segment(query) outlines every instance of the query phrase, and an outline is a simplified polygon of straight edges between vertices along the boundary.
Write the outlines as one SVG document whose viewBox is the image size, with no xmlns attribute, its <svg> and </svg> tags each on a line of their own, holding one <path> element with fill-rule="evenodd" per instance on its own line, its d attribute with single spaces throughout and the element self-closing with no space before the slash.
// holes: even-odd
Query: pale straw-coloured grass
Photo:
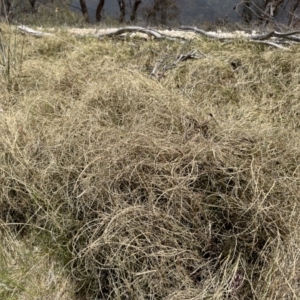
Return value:
<svg viewBox="0 0 300 300">
<path fill-rule="evenodd" d="M 16 48 L 16 59 L 22 55 L 22 65 L 12 66 L 9 79 L 3 73 L 0 96 L 2 110 L 0 124 L 1 170 L 1 219 L 3 229 L 11 238 L 11 246 L 20 252 L 17 262 L 35 245 L 37 252 L 31 251 L 31 261 L 36 267 L 27 278 L 19 269 L 14 269 L 10 289 L 22 284 L 30 287 L 26 298 L 23 290 L 17 297 L 33 299 L 30 293 L 39 294 L 38 286 L 47 287 L 48 272 L 57 266 L 56 296 L 63 287 L 72 284 L 79 299 L 230 299 L 299 299 L 299 163 L 300 159 L 299 130 L 299 54 L 296 46 L 284 52 L 241 40 L 230 44 L 200 39 L 188 43 L 145 41 L 139 39 L 98 41 L 93 38 L 75 38 L 63 32 L 53 37 L 41 39 L 16 35 L 17 40 L 23 41 L 24 48 Z M 184 61 L 172 67 L 177 56 L 195 49 L 205 54 L 201 59 Z M 31 281 L 39 273 L 43 274 L 35 287 L 31 287 Z M 149 76 L 157 63 L 158 77 Z M 3 36 L 8 37 L 12 32 L 7 27 Z M 7 253 L 3 245 L 1 253 Z"/>
</svg>

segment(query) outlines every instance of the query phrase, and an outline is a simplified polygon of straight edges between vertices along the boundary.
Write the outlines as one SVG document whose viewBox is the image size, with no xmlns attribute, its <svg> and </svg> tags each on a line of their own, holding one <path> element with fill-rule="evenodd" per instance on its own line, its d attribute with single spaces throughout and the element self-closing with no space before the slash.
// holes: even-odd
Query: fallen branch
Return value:
<svg viewBox="0 0 300 300">
<path fill-rule="evenodd" d="M 100 39 L 101 39 L 105 37 L 109 37 L 121 35 L 125 33 L 139 33 L 146 34 L 155 38 L 158 39 L 179 40 L 177 39 L 186 40 L 186 38 L 178 36 L 173 36 L 161 33 L 158 31 L 151 28 L 147 28 L 136 26 L 130 26 L 128 27 L 118 28 L 114 30 L 107 33 L 98 34 L 98 35 L 92 34 Z M 35 30 L 29 27 L 22 25 L 21 26 L 17 26 L 17 27 L 21 32 L 32 35 L 36 37 L 38 37 L 53 36 L 54 34 Z"/>
<path fill-rule="evenodd" d="M 275 47 L 276 48 L 283 50 L 287 50 L 289 49 L 279 44 L 272 42 L 268 41 L 254 40 L 249 40 L 252 42 L 263 44 Z"/>
<path fill-rule="evenodd" d="M 191 31 L 202 35 L 209 38 L 217 39 L 222 40 L 226 39 L 227 38 L 220 36 L 217 32 L 216 34 L 210 33 L 196 27 L 188 26 L 180 26 L 179 30 L 180 29 L 186 31 Z"/>
<path fill-rule="evenodd" d="M 44 32 L 38 31 L 26 26 L 22 25 L 21 26 L 17 26 L 17 27 L 21 32 L 29 34 L 34 36 L 37 37 L 53 36 L 53 34 Z"/>
<path fill-rule="evenodd" d="M 300 31 L 296 31 L 284 33 L 273 31 L 265 34 L 259 35 L 242 34 L 241 32 L 229 33 L 211 32 L 207 32 L 203 30 L 196 27 L 188 26 L 182 26 L 178 29 L 185 31 L 189 31 L 205 36 L 205 37 L 220 40 L 220 41 L 233 40 L 243 37 L 247 39 L 251 42 L 259 43 L 267 45 L 283 50 L 289 49 L 280 45 L 289 41 L 300 42 L 300 37 L 295 35 L 300 33 Z M 119 36 L 125 33 L 140 33 L 145 34 L 159 40 L 167 39 L 168 40 L 187 40 L 187 38 L 180 36 L 175 36 L 162 33 L 157 30 L 151 28 L 147 28 L 136 26 L 127 26 L 129 27 L 118 28 L 106 33 L 99 34 L 94 36 L 100 39 L 107 37 Z M 53 36 L 55 34 L 35 30 L 26 26 L 22 25 L 17 27 L 21 31 L 28 34 L 32 35 L 36 37 Z M 191 52 L 188 56 L 179 58 L 181 61 L 186 59 L 193 58 Z M 271 39 L 271 41 L 267 41 Z"/>
<path fill-rule="evenodd" d="M 274 31 L 271 32 L 263 35 L 261 35 L 255 36 L 250 39 L 255 40 L 265 40 L 269 39 L 273 37 L 282 38 L 290 37 L 296 34 L 299 34 L 300 32 L 300 31 L 289 32 L 287 33 L 282 33 Z"/>
<path fill-rule="evenodd" d="M 209 38 L 217 39 L 222 41 L 227 40 L 233 40 L 242 37 L 246 38 L 251 42 L 261 43 L 278 48 L 279 49 L 285 50 L 289 49 L 279 44 L 286 43 L 286 39 L 287 40 L 298 42 L 300 42 L 300 37 L 294 35 L 296 34 L 300 34 L 300 31 L 296 31 L 284 33 L 273 31 L 265 34 L 259 35 L 250 35 L 248 34 L 242 35 L 239 33 L 213 33 L 207 32 L 196 27 L 186 26 L 181 26 L 180 28 L 181 30 L 190 31 L 197 33 Z M 271 41 L 266 41 L 270 39 L 274 39 Z M 275 41 L 274 38 L 278 38 Z"/>
<path fill-rule="evenodd" d="M 150 28 L 146 28 L 137 26 L 129 26 L 127 27 L 119 28 L 114 31 L 108 33 L 104 33 L 99 35 L 98 38 L 101 39 L 105 37 L 109 37 L 116 36 L 126 33 L 141 33 L 146 34 L 155 38 L 158 39 L 178 40 L 179 39 L 186 40 L 185 38 L 176 36 L 172 36 L 160 33 L 159 31 Z"/>
</svg>

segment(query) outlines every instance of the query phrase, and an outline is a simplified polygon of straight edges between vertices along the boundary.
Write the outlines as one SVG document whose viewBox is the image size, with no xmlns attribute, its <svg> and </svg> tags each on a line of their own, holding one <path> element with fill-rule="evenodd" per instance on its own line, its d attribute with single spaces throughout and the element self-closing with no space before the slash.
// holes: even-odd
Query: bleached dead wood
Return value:
<svg viewBox="0 0 300 300">
<path fill-rule="evenodd" d="M 125 27 L 119 28 L 111 32 L 107 33 L 103 33 L 98 36 L 99 39 L 106 37 L 118 36 L 125 33 L 140 33 L 145 34 L 149 36 L 151 36 L 157 39 L 163 39 L 174 40 L 181 39 L 185 40 L 185 38 L 184 37 L 174 36 L 163 34 L 158 31 L 154 29 L 141 27 L 137 26 L 127 26 L 129 27 Z"/>
<path fill-rule="evenodd" d="M 129 26 L 127 27 L 117 28 L 108 32 L 103 33 L 99 34 L 93 34 L 93 36 L 95 36 L 101 39 L 105 37 L 108 37 L 119 36 L 125 33 L 139 33 L 154 37 L 154 38 L 158 39 L 179 40 L 177 39 L 185 40 L 187 39 L 181 36 L 170 35 L 164 34 L 156 30 L 151 28 L 147 28 L 136 26 Z M 29 27 L 22 25 L 17 27 L 19 30 L 25 33 L 38 37 L 51 36 L 55 34 L 53 34 L 35 30 Z"/>
<path fill-rule="evenodd" d="M 259 35 L 257 34 L 251 34 L 239 31 L 235 32 L 208 32 L 199 28 L 190 26 L 181 26 L 179 29 L 183 31 L 187 31 L 202 35 L 209 38 L 216 39 L 222 41 L 234 40 L 240 38 L 245 38 L 251 42 L 259 43 L 264 44 L 284 50 L 289 49 L 280 44 L 285 44 L 290 41 L 296 42 L 300 42 L 300 37 L 296 35 L 300 33 L 300 31 L 295 31 L 284 33 L 274 31 L 264 34 Z M 107 37 L 119 36 L 125 33 L 138 33 L 147 35 L 159 40 L 167 39 L 170 40 L 187 40 L 189 39 L 181 35 L 176 36 L 176 32 L 170 31 L 170 34 L 162 33 L 161 31 L 151 28 L 147 28 L 136 26 L 129 26 L 120 28 L 112 29 L 108 32 L 103 33 L 99 34 L 92 34 L 96 37 L 100 39 Z M 55 34 L 35 30 L 26 26 L 22 25 L 17 27 L 21 32 L 29 34 L 38 37 L 52 36 Z"/>
<path fill-rule="evenodd" d="M 207 32 L 196 27 L 188 26 L 181 26 L 180 28 L 181 30 L 190 31 L 200 34 L 206 37 L 215 39 L 220 40 L 232 40 L 243 37 L 248 39 L 250 42 L 254 42 L 264 44 L 278 48 L 284 50 L 288 49 L 280 44 L 286 43 L 290 41 L 300 42 L 300 37 L 296 36 L 296 34 L 300 34 L 300 31 L 295 31 L 283 33 L 274 31 L 265 34 L 257 35 L 247 34 L 241 35 L 241 32 L 231 33 L 223 33 L 217 32 L 215 33 Z M 268 40 L 273 39 L 270 41 Z"/>
<path fill-rule="evenodd" d="M 50 36 L 54 35 L 52 33 L 48 33 L 40 31 L 35 30 L 29 27 L 22 25 L 21 26 L 17 26 L 17 27 L 21 32 L 26 33 L 32 35 L 36 37 L 41 37 Z"/>
<path fill-rule="evenodd" d="M 273 31 L 262 35 L 258 35 L 251 38 L 254 40 L 265 40 L 269 39 L 273 37 L 280 38 L 297 38 L 300 42 L 300 38 L 293 35 L 298 34 L 300 34 L 300 31 L 296 31 L 284 33 L 276 32 L 277 31 Z"/>
<path fill-rule="evenodd" d="M 252 42 L 263 44 L 277 48 L 283 50 L 287 50 L 289 49 L 279 44 L 272 42 L 268 41 L 254 40 L 249 40 Z"/>
<path fill-rule="evenodd" d="M 227 38 L 217 33 L 211 33 L 204 30 L 200 29 L 196 27 L 188 26 L 181 26 L 180 29 L 186 31 L 191 31 L 202 35 L 206 37 L 215 39 L 222 40 L 226 39 Z"/>
</svg>

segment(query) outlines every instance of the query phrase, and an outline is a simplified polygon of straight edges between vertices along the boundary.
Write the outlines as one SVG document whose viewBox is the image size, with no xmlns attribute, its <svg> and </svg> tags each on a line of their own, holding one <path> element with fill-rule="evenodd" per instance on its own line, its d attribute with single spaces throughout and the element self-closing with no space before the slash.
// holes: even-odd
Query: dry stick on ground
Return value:
<svg viewBox="0 0 300 300">
<path fill-rule="evenodd" d="M 22 25 L 21 26 L 17 26 L 17 27 L 21 32 L 26 33 L 32 35 L 36 37 L 53 36 L 53 34 L 35 30 L 29 27 Z"/>
<path fill-rule="evenodd" d="M 155 38 L 158 39 L 179 40 L 177 39 L 183 40 L 187 40 L 186 38 L 177 36 L 171 36 L 164 34 L 163 34 L 158 31 L 153 29 L 135 26 L 128 26 L 130 27 L 126 27 L 115 29 L 114 31 L 107 33 L 99 34 L 96 36 L 100 39 L 107 37 L 117 36 L 122 34 L 125 33 L 133 33 L 137 32 L 146 34 Z M 29 27 L 23 25 L 16 27 L 21 31 L 37 37 L 50 36 L 55 34 L 38 31 L 37 31 Z"/>
<path fill-rule="evenodd" d="M 299 34 L 300 32 L 300 31 L 296 31 L 284 33 L 276 32 L 277 31 L 272 31 L 272 32 L 265 34 L 252 37 L 251 39 L 256 40 L 266 40 L 272 37 L 283 38 L 288 38 L 292 37 L 293 38 L 297 38 L 299 42 L 300 40 L 300 38 L 298 37 L 294 37 L 295 34 Z"/>
<path fill-rule="evenodd" d="M 197 50 L 193 50 L 186 54 L 179 54 L 177 57 L 176 61 L 173 62 L 170 66 L 166 67 L 165 66 L 165 71 L 166 71 L 173 68 L 177 66 L 179 62 L 182 62 L 191 59 L 199 59 L 206 56 L 206 55 L 201 52 Z M 200 54 L 200 55 L 198 54 L 199 52 Z"/>
<path fill-rule="evenodd" d="M 286 33 L 282 33 L 274 31 L 271 32 L 266 34 L 254 36 L 251 36 L 247 39 L 251 42 L 255 42 L 264 44 L 275 47 L 280 49 L 287 50 L 287 48 L 280 45 L 280 43 L 285 43 L 287 39 L 288 40 L 299 42 L 300 42 L 300 37 L 295 36 L 295 34 L 299 34 L 300 32 L 300 31 L 295 31 Z M 196 27 L 188 26 L 181 26 L 180 28 L 181 30 L 190 31 L 206 36 L 206 37 L 221 40 L 232 40 L 238 38 L 233 36 L 229 37 L 223 36 L 222 33 L 213 33 L 207 32 Z M 280 39 L 275 41 L 277 42 L 271 41 L 266 41 L 271 38 L 275 37 Z"/>
<path fill-rule="evenodd" d="M 176 36 L 171 36 L 163 34 L 156 30 L 150 28 L 146 28 L 137 26 L 130 26 L 126 27 L 120 28 L 112 32 L 100 34 L 98 37 L 100 39 L 104 37 L 109 37 L 116 36 L 120 35 L 124 33 L 134 33 L 138 32 L 139 33 L 143 33 L 153 37 L 157 39 L 161 39 L 176 40 L 180 39 L 182 40 L 186 40 L 185 38 Z"/>
<path fill-rule="evenodd" d="M 227 38 L 223 37 L 217 33 L 210 33 L 196 27 L 188 26 L 180 26 L 179 30 L 180 29 L 186 31 L 192 31 L 196 33 L 198 33 L 209 38 L 217 39 L 220 40 L 224 40 L 229 38 Z"/>
<path fill-rule="evenodd" d="M 263 44 L 267 45 L 283 50 L 287 50 L 289 49 L 285 47 L 278 44 L 274 42 L 267 41 L 255 40 L 249 40 L 252 42 Z"/>
<path fill-rule="evenodd" d="M 274 31 L 266 34 L 249 37 L 249 41 L 261 43 L 282 49 L 288 49 L 278 44 L 278 43 L 282 43 L 286 40 L 290 40 L 300 42 L 300 37 L 295 36 L 295 34 L 299 34 L 300 31 L 295 31 L 287 33 L 281 33 Z M 154 37 L 158 39 L 169 39 L 171 40 L 184 39 L 183 37 L 179 37 L 166 35 L 159 32 L 153 29 L 135 26 L 128 26 L 130 27 L 125 27 L 117 29 L 112 32 L 99 35 L 99 38 L 105 37 L 109 37 L 119 35 L 126 33 L 138 32 L 147 34 Z M 214 33 L 210 33 L 196 27 L 186 26 L 181 26 L 180 28 L 181 30 L 192 31 L 200 34 L 210 38 L 221 40 L 230 40 L 238 38 L 238 36 L 234 37 L 234 36 L 230 37 L 222 36 L 222 34 Z M 266 40 L 274 37 L 282 39 L 275 42 Z"/>
<path fill-rule="evenodd" d="M 159 79 L 165 76 L 165 73 L 169 70 L 174 68 L 177 67 L 178 63 L 186 61 L 190 59 L 199 59 L 206 56 L 206 55 L 201 52 L 197 50 L 192 50 L 192 51 L 186 54 L 179 54 L 174 62 L 173 61 L 170 65 L 166 65 L 164 66 L 162 71 L 158 72 L 158 70 L 159 66 L 163 63 L 159 62 L 157 62 L 154 67 L 150 75 L 151 76 L 149 77 L 154 76 Z M 198 54 L 199 52 L 200 54 L 200 55 Z"/>
<path fill-rule="evenodd" d="M 295 31 L 287 33 L 281 33 L 274 31 L 266 34 L 249 37 L 248 40 L 252 42 L 260 43 L 275 47 L 283 50 L 287 50 L 287 48 L 279 44 L 283 43 L 287 40 L 298 42 L 300 42 L 300 37 L 294 35 L 300 33 L 300 31 Z M 157 39 L 179 40 L 187 40 L 186 38 L 177 36 L 171 36 L 163 34 L 156 30 L 150 28 L 146 28 L 137 26 L 131 26 L 127 27 L 119 28 L 111 32 L 98 35 L 96 36 L 100 39 L 107 37 L 117 36 L 126 33 L 143 33 L 153 37 Z M 221 40 L 220 41 L 237 39 L 239 36 L 226 37 L 221 34 L 217 33 L 210 33 L 200 29 L 196 27 L 186 26 L 181 26 L 180 29 L 182 30 L 195 32 L 210 38 Z M 37 37 L 49 36 L 54 34 L 34 30 L 26 26 L 22 25 L 17 28 L 22 31 Z M 266 41 L 273 37 L 279 38 L 282 40 L 272 41 Z"/>
<path fill-rule="evenodd" d="M 204 56 L 207 56 L 201 52 L 200 53 L 201 55 L 198 54 L 199 51 L 198 50 L 194 50 L 186 54 L 181 54 L 177 56 L 177 59 L 175 63 L 176 64 L 181 61 L 185 61 L 191 59 L 196 59 L 200 58 Z"/>
</svg>

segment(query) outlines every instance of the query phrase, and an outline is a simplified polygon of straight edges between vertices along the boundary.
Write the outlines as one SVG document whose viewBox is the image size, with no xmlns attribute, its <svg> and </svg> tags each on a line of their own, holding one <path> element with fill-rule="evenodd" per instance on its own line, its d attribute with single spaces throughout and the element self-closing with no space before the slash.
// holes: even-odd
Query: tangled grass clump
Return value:
<svg viewBox="0 0 300 300">
<path fill-rule="evenodd" d="M 294 64 L 284 64 L 296 52 L 276 52 L 260 45 L 249 45 L 244 42 L 222 45 L 201 39 L 183 45 L 176 42 L 134 41 L 130 42 L 104 40 L 100 42 L 89 38 L 76 40 L 64 34 L 40 40 L 25 36 L 22 68 L 13 70 L 8 83 L 3 76 L 0 100 L 3 110 L 0 126 L 1 227 L 18 241 L 28 240 L 62 267 L 79 298 L 94 299 L 271 299 L 297 299 L 299 295 L 299 164 L 300 158 L 297 89 L 294 78 L 300 75 Z M 148 69 L 159 60 L 161 66 L 180 53 L 197 47 L 210 54 L 202 59 L 184 62 L 175 68 L 169 70 L 158 80 L 149 77 Z M 0 295 L 19 295 L 20 290 L 11 286 Z M 231 62 L 239 59 L 239 68 L 233 68 Z M 58 276 L 58 290 L 65 282 Z M 52 52 L 47 54 L 48 42 Z M 7 258 L 7 253 L 1 250 L 2 256 Z M 76 298 L 66 295 L 65 299 Z"/>
</svg>

